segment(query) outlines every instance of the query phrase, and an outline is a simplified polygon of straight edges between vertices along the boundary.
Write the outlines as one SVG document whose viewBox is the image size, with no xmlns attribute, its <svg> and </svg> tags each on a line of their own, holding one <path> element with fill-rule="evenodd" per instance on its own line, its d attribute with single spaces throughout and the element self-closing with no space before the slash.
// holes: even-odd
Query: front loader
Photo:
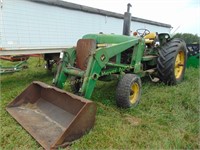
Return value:
<svg viewBox="0 0 200 150">
<path fill-rule="evenodd" d="M 176 84 L 182 81 L 185 69 L 186 58 L 186 49 L 184 41 L 177 39 L 171 39 L 168 34 L 162 34 L 150 33 L 147 29 L 138 29 L 138 35 L 143 30 L 143 34 L 139 36 L 127 36 L 110 34 L 112 35 L 100 34 L 86 34 L 82 39 L 78 40 L 76 48 L 75 47 L 67 50 L 62 53 L 61 62 L 56 76 L 54 80 L 54 85 L 62 89 L 65 86 L 66 80 L 69 79 L 69 83 L 74 93 L 89 99 L 91 98 L 97 80 L 107 80 L 118 77 L 119 81 L 116 91 L 116 102 L 119 107 L 128 108 L 137 105 L 140 99 L 141 91 L 141 81 L 140 77 L 149 76 L 154 81 L 158 81 L 159 79 L 166 84 L 171 85 Z"/>
<path fill-rule="evenodd" d="M 118 79 L 118 84 L 116 88 L 116 103 L 118 107 L 127 108 L 134 107 L 140 102 L 142 84 L 140 77 L 149 76 L 152 81 L 156 82 L 159 80 L 168 85 L 175 85 L 183 80 L 185 70 L 187 55 L 185 42 L 180 39 L 172 39 L 168 33 L 159 33 L 151 32 L 146 29 L 139 29 L 133 34 L 136 36 L 130 36 L 130 20 L 129 5 L 128 12 L 125 13 L 125 20 L 129 20 L 129 23 L 124 23 L 124 26 L 128 26 L 129 28 L 123 31 L 124 35 L 106 34 L 87 34 L 78 40 L 76 47 L 69 48 L 62 52 L 60 56 L 60 61 L 56 75 L 53 81 L 53 86 L 47 85 L 41 82 L 35 81 L 7 106 L 7 110 L 45 149 L 55 149 L 66 146 L 71 142 L 79 138 L 86 133 L 93 127 L 95 120 L 96 107 L 95 103 L 89 100 L 94 90 L 97 80 L 109 81 L 113 79 Z M 73 94 L 62 90 L 68 83 L 72 87 Z"/>
</svg>

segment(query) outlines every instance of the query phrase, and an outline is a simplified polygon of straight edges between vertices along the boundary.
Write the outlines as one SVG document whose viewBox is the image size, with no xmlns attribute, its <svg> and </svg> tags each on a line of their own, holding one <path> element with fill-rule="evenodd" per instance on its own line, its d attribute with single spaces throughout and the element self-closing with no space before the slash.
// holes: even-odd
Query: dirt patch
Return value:
<svg viewBox="0 0 200 150">
<path fill-rule="evenodd" d="M 139 118 L 129 115 L 125 115 L 124 118 L 125 122 L 127 122 L 133 126 L 137 126 L 141 124 L 142 122 L 143 121 Z"/>
</svg>

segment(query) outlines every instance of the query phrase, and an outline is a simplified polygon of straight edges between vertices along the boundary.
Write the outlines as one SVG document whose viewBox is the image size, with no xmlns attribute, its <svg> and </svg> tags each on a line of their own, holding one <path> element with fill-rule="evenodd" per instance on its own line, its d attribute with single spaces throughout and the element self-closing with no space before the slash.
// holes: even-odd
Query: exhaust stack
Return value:
<svg viewBox="0 0 200 150">
<path fill-rule="evenodd" d="M 131 22 L 131 18 L 130 7 L 132 7 L 132 6 L 129 2 L 127 5 L 127 12 L 124 13 L 124 18 L 123 31 L 123 35 L 131 36 L 130 35 L 130 30 Z"/>
</svg>

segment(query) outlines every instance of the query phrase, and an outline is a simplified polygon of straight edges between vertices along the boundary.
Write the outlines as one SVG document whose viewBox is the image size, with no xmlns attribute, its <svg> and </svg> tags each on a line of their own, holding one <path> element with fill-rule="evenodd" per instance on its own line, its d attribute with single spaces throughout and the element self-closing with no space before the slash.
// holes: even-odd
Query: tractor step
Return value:
<svg viewBox="0 0 200 150">
<path fill-rule="evenodd" d="M 152 80 L 150 81 L 155 82 L 159 82 L 160 80 L 160 79 L 155 77 L 150 79 Z"/>
<path fill-rule="evenodd" d="M 156 77 L 152 77 L 149 73 L 149 76 L 152 82 L 159 82 L 160 80 L 160 79 Z"/>
<path fill-rule="evenodd" d="M 149 74 L 151 74 L 155 72 L 155 69 L 151 69 L 144 71 Z"/>
<path fill-rule="evenodd" d="M 152 82 L 158 82 L 160 79 L 156 77 L 153 77 L 152 75 L 155 71 L 157 69 L 153 68 L 155 69 L 150 69 L 145 71 L 149 76 Z"/>
</svg>

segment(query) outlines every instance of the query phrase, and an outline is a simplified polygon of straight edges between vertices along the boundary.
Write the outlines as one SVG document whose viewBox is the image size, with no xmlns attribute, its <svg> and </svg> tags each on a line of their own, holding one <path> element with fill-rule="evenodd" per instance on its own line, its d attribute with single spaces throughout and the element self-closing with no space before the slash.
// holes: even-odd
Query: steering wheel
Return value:
<svg viewBox="0 0 200 150">
<path fill-rule="evenodd" d="M 150 33 L 151 32 L 147 29 L 137 29 L 136 31 L 140 37 L 144 37 L 146 35 Z"/>
</svg>

